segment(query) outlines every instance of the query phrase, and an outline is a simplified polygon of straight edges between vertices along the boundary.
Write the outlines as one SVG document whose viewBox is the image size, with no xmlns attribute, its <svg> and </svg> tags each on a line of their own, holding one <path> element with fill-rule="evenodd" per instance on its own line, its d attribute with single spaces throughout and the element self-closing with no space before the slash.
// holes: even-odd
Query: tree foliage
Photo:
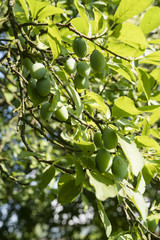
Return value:
<svg viewBox="0 0 160 240">
<path fill-rule="evenodd" d="M 0 33 L 0 114 L 1 129 L 0 134 L 0 171 L 1 175 L 0 182 L 1 205 L 0 210 L 0 234 L 3 239 L 90 239 L 107 239 L 111 240 L 130 239 L 160 239 L 158 223 L 160 218 L 160 192 L 159 188 L 160 178 L 160 149 L 159 145 L 160 135 L 160 109 L 159 105 L 160 99 L 159 81 L 160 74 L 159 3 L 151 0 L 114 0 L 110 1 L 78 0 L 51 1 L 35 0 L 5 0 L 1 2 Z"/>
</svg>

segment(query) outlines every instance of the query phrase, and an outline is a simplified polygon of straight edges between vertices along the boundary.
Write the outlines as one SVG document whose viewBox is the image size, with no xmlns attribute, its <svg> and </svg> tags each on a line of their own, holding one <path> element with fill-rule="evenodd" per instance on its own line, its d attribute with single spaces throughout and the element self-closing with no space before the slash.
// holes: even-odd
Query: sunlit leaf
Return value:
<svg viewBox="0 0 160 240">
<path fill-rule="evenodd" d="M 87 173 L 89 177 L 90 184 L 94 187 L 96 196 L 98 200 L 104 201 L 109 198 L 114 198 L 117 194 L 117 188 L 113 180 L 111 180 L 108 176 L 108 178 L 100 174 L 92 172 L 88 170 L 87 169 Z"/>
<path fill-rule="evenodd" d="M 112 231 L 112 226 L 108 217 L 101 202 L 97 199 L 97 203 L 99 214 L 105 229 L 106 235 L 108 237 L 109 237 Z"/>
<path fill-rule="evenodd" d="M 139 173 L 142 169 L 144 165 L 144 160 L 142 155 L 134 142 L 129 140 L 129 139 L 119 136 L 119 138 L 118 139 L 123 151 L 125 154 L 131 166 L 132 173 L 136 176 L 138 176 Z"/>
<path fill-rule="evenodd" d="M 117 22 L 123 22 L 132 17 L 138 14 L 147 8 L 153 1 L 153 0 L 121 0 L 121 1 L 114 16 L 114 21 Z"/>
<path fill-rule="evenodd" d="M 149 33 L 150 32 L 156 28 L 160 25 L 160 17 L 159 19 L 160 12 L 160 8 L 156 6 L 151 7 L 153 8 L 148 9 L 148 10 L 144 15 L 141 21 L 139 26 L 144 33 L 145 34 Z"/>
</svg>

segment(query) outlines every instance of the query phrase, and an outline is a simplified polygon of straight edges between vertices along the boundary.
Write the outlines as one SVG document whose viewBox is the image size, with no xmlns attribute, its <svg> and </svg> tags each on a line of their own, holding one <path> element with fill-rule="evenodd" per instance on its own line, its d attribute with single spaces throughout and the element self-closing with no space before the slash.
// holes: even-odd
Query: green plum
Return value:
<svg viewBox="0 0 160 240">
<path fill-rule="evenodd" d="M 155 232 L 157 228 L 157 224 L 155 219 L 147 219 L 148 229 L 152 232 L 154 233 Z"/>
<path fill-rule="evenodd" d="M 43 78 L 44 77 L 46 73 L 46 69 L 44 65 L 41 63 L 35 63 L 31 66 L 30 73 L 32 77 L 38 80 Z"/>
<path fill-rule="evenodd" d="M 77 63 L 73 58 L 69 58 L 68 60 L 67 58 L 65 65 L 65 69 L 68 73 L 72 73 L 76 70 L 77 64 Z"/>
<path fill-rule="evenodd" d="M 103 149 L 99 149 L 97 152 L 97 154 L 95 159 L 98 170 L 102 173 L 106 172 L 109 169 L 111 160 L 111 155 L 106 149 L 102 148 Z"/>
<path fill-rule="evenodd" d="M 37 80 L 36 80 L 33 78 L 32 77 L 29 81 L 27 88 L 28 92 L 28 95 L 33 103 L 35 107 L 37 106 L 46 100 L 46 97 L 42 97 L 41 94 L 40 96 L 36 89 L 36 86 Z"/>
<path fill-rule="evenodd" d="M 116 177 L 122 179 L 126 177 L 127 173 L 128 165 L 126 161 L 122 158 L 119 156 L 115 156 L 113 160 L 112 168 L 112 172 L 115 176 Z"/>
<path fill-rule="evenodd" d="M 105 59 L 103 55 L 96 49 L 95 49 L 90 56 L 90 62 L 92 69 L 96 72 L 102 72 L 104 70 L 105 64 Z"/>
<path fill-rule="evenodd" d="M 108 148 L 106 149 L 110 150 L 116 147 L 118 143 L 118 138 L 116 134 L 112 129 L 106 128 L 105 128 L 103 132 L 103 141 L 105 148 Z"/>
<path fill-rule="evenodd" d="M 73 45 L 72 45 L 74 53 L 79 57 L 84 58 L 87 53 L 87 45 L 84 39 L 79 37 L 76 37 L 73 42 Z"/>
<path fill-rule="evenodd" d="M 102 148 L 104 145 L 102 140 L 102 136 L 101 132 L 96 132 L 94 135 L 94 142 L 97 148 Z"/>
<path fill-rule="evenodd" d="M 83 77 L 78 74 L 76 74 L 74 80 L 75 87 L 78 89 L 87 89 L 89 85 L 89 79 L 87 77 Z"/>
<path fill-rule="evenodd" d="M 36 85 L 36 89 L 38 93 L 42 96 L 47 96 L 50 92 L 51 85 L 50 80 L 50 78 L 48 77 L 44 77 L 44 78 L 37 81 Z"/>
<path fill-rule="evenodd" d="M 65 106 L 62 106 L 60 109 L 56 110 L 55 114 L 56 118 L 60 121 L 66 121 L 68 118 L 68 112 Z"/>
</svg>

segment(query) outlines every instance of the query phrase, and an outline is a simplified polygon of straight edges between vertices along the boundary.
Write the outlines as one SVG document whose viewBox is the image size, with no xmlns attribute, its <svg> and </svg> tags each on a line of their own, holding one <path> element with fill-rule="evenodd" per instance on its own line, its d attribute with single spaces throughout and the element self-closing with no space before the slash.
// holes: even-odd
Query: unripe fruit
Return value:
<svg viewBox="0 0 160 240">
<path fill-rule="evenodd" d="M 87 52 L 87 47 L 86 43 L 84 39 L 79 37 L 76 37 L 73 42 L 73 47 L 72 45 L 74 53 L 79 57 L 83 58 L 86 54 Z"/>
<path fill-rule="evenodd" d="M 127 174 L 127 170 L 128 166 L 127 162 L 119 156 L 115 156 L 113 160 L 112 168 L 112 172 L 115 176 L 116 177 L 121 179 L 125 178 Z"/>
<path fill-rule="evenodd" d="M 41 63 L 36 63 L 32 65 L 30 71 L 32 77 L 37 79 L 38 80 L 44 77 L 46 73 L 46 71 L 45 66 Z"/>
<path fill-rule="evenodd" d="M 95 159 L 98 170 L 102 173 L 108 170 L 110 166 L 111 157 L 110 153 L 103 148 L 99 150 L 98 149 L 97 154 Z"/>
<path fill-rule="evenodd" d="M 74 83 L 76 88 L 79 89 L 84 89 L 88 88 L 89 84 L 89 81 L 87 77 L 83 77 L 78 74 L 77 73 L 74 79 Z"/>
<path fill-rule="evenodd" d="M 77 66 L 77 70 L 80 76 L 81 75 L 83 77 L 89 76 L 90 72 L 90 66 L 85 62 L 81 61 L 79 62 L 78 62 Z"/>
<path fill-rule="evenodd" d="M 60 121 L 66 121 L 68 118 L 68 112 L 65 106 L 63 106 L 55 112 L 55 114 L 56 118 Z"/>
<path fill-rule="evenodd" d="M 110 150 L 116 147 L 118 143 L 118 138 L 115 132 L 112 130 L 108 128 L 105 128 L 103 132 L 103 141 L 105 148 L 108 148 L 106 149 Z"/>
<path fill-rule="evenodd" d="M 72 58 L 70 58 L 66 60 L 65 66 L 65 70 L 69 73 L 73 73 L 76 69 L 77 65 L 76 61 Z"/>
<path fill-rule="evenodd" d="M 49 109 L 51 105 L 51 103 L 47 102 L 43 104 L 42 105 L 40 111 L 40 115 L 41 119 L 45 121 L 50 119 L 52 115 L 52 112 L 49 111 Z"/>
<path fill-rule="evenodd" d="M 23 60 L 22 58 L 22 63 L 26 69 L 30 71 L 32 67 L 33 63 L 29 58 L 24 58 Z"/>
<path fill-rule="evenodd" d="M 94 142 L 96 146 L 96 147 L 101 148 L 103 147 L 102 135 L 101 132 L 96 132 L 94 135 Z"/>
<path fill-rule="evenodd" d="M 36 89 L 38 93 L 42 96 L 47 96 L 50 92 L 51 85 L 50 80 L 48 77 L 45 77 L 45 78 L 38 80 L 36 84 Z"/>
<path fill-rule="evenodd" d="M 154 219 L 147 219 L 148 228 L 150 231 L 154 233 L 156 231 L 157 227 L 156 220 Z"/>
<path fill-rule="evenodd" d="M 29 81 L 28 85 L 27 89 L 28 87 L 28 94 L 35 107 L 46 100 L 46 97 L 44 97 L 40 96 L 36 89 L 36 85 L 37 81 L 35 79 L 31 78 Z"/>
<path fill-rule="evenodd" d="M 90 62 L 92 69 L 96 72 L 100 72 L 104 70 L 105 64 L 105 59 L 104 57 L 99 51 L 95 49 L 90 56 Z"/>
</svg>

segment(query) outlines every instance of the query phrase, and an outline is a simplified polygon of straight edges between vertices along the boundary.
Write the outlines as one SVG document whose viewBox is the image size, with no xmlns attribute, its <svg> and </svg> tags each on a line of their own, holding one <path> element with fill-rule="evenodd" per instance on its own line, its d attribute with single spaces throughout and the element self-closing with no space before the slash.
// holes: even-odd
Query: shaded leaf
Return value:
<svg viewBox="0 0 160 240">
<path fill-rule="evenodd" d="M 46 186 L 47 188 L 47 186 L 50 182 L 54 176 L 55 174 L 55 168 L 53 164 L 52 165 L 47 167 L 43 173 L 41 177 L 40 185 L 40 189 L 43 190 Z"/>
<path fill-rule="evenodd" d="M 41 159 L 45 157 L 44 156 L 40 154 L 33 152 L 25 151 L 21 151 L 19 155 L 18 156 L 19 159 L 21 159 L 31 156 L 35 156 L 41 158 Z"/>
<path fill-rule="evenodd" d="M 62 204 L 63 205 L 67 204 L 74 201 L 80 193 L 82 189 L 82 185 L 77 185 L 75 184 L 75 180 L 70 180 L 63 184 L 63 185 L 58 192 L 58 202 Z"/>
</svg>

